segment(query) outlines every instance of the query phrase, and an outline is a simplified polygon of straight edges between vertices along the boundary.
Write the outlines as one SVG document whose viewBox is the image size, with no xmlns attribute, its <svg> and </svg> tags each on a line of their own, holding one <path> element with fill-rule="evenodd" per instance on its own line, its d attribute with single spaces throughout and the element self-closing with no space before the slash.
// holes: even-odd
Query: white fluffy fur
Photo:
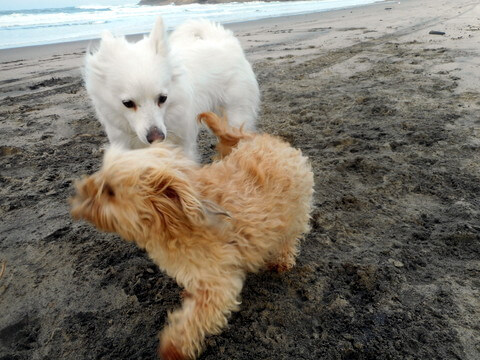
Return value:
<svg viewBox="0 0 480 360">
<path fill-rule="evenodd" d="M 260 100 L 258 85 L 250 64 L 246 59 L 240 44 L 230 31 L 221 26 L 205 20 L 190 21 L 180 26 L 167 38 L 162 20 L 159 16 L 150 35 L 135 43 L 130 43 L 123 37 L 115 38 L 108 31 L 103 34 L 99 48 L 96 52 L 87 54 L 85 64 L 85 80 L 87 90 L 92 100 L 99 119 L 106 131 L 110 142 L 127 149 L 134 149 L 148 146 L 147 133 L 154 126 L 164 133 L 168 141 L 183 147 L 187 155 L 194 160 L 197 156 L 196 141 L 198 130 L 196 115 L 205 111 L 224 111 L 233 127 L 238 127 L 243 124 L 246 130 L 253 130 Z M 167 101 L 159 106 L 157 101 L 160 94 L 167 95 Z M 128 108 L 121 102 L 130 100 L 136 104 L 135 108 Z"/>
</svg>

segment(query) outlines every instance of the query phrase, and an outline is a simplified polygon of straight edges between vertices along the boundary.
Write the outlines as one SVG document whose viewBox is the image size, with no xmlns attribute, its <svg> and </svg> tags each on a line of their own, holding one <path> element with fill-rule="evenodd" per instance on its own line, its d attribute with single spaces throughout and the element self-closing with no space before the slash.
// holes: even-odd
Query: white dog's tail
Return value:
<svg viewBox="0 0 480 360">
<path fill-rule="evenodd" d="M 198 20 L 192 20 L 185 23 L 179 26 L 171 35 L 175 37 L 177 36 L 183 38 L 192 38 L 192 40 L 212 40 L 219 41 L 223 39 L 232 39 L 233 35 L 231 31 L 226 29 L 221 25 L 205 19 Z"/>
<path fill-rule="evenodd" d="M 220 156 L 224 157 L 229 154 L 239 141 L 252 138 L 252 134 L 245 133 L 242 128 L 234 128 L 229 126 L 226 118 L 221 118 L 215 114 L 211 112 L 205 112 L 198 115 L 198 121 L 204 123 L 213 133 L 217 137 L 219 141 L 216 148 Z"/>
</svg>

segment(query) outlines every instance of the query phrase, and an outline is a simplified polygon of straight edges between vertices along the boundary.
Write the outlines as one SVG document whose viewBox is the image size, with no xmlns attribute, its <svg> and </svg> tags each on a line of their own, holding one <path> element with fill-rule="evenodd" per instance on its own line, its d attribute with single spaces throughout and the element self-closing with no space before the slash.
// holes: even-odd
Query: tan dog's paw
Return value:
<svg viewBox="0 0 480 360">
<path fill-rule="evenodd" d="M 282 273 L 290 270 L 293 268 L 294 264 L 278 263 L 269 263 L 271 264 L 267 264 L 267 269 L 270 271 L 274 271 L 278 273 Z"/>
<path fill-rule="evenodd" d="M 187 358 L 186 356 L 181 353 L 181 351 L 171 342 L 169 341 L 165 343 L 166 344 L 161 343 L 158 349 L 158 355 L 160 359 L 165 360 L 186 360 Z"/>
<path fill-rule="evenodd" d="M 189 292 L 187 290 L 183 289 L 180 293 L 180 297 L 182 301 L 183 300 L 193 297 L 193 295 Z"/>
</svg>

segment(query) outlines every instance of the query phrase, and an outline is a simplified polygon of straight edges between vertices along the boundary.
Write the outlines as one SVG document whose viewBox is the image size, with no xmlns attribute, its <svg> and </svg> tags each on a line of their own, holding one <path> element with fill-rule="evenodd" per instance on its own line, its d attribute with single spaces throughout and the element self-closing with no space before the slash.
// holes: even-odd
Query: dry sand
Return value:
<svg viewBox="0 0 480 360">
<path fill-rule="evenodd" d="M 480 97 L 478 89 L 480 69 L 480 6 L 477 1 L 409 1 L 383 3 L 347 10 L 232 25 L 252 62 L 264 95 L 260 129 L 284 137 L 310 157 L 316 174 L 316 193 L 311 232 L 303 242 L 297 266 L 287 274 L 265 272 L 248 276 L 240 312 L 234 314 L 223 334 L 208 339 L 203 359 L 480 359 Z M 85 42 L 0 52 L 1 125 L 0 174 L 0 359 L 153 359 L 157 343 L 156 334 L 164 324 L 166 313 L 180 304 L 179 287 L 157 269 L 144 253 L 114 236 L 100 233 L 87 224 L 70 221 L 66 199 L 72 194 L 72 180 L 98 169 L 106 137 L 95 117 L 82 83 L 80 70 Z M 207 162 L 213 139 L 203 134 L 200 142 Z M 429 35 L 430 30 L 445 31 L 445 36 Z"/>
</svg>

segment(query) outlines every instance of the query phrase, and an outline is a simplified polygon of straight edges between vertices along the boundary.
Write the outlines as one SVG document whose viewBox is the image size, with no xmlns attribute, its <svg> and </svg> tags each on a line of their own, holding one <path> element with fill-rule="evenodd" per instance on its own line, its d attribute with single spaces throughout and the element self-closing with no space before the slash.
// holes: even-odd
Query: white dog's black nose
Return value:
<svg viewBox="0 0 480 360">
<path fill-rule="evenodd" d="M 155 126 L 150 128 L 147 134 L 147 140 L 150 144 L 154 142 L 155 141 L 162 141 L 165 139 L 165 135 L 159 128 Z"/>
</svg>

